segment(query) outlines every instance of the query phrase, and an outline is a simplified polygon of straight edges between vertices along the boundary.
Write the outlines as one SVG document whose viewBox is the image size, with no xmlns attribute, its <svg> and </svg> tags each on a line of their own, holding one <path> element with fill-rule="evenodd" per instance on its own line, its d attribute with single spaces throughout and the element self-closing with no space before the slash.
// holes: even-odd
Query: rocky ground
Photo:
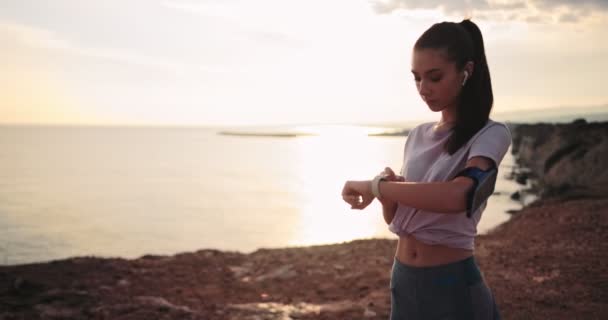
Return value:
<svg viewBox="0 0 608 320">
<path fill-rule="evenodd" d="M 0 267 L 0 319 L 305 319 L 387 319 L 390 310 L 389 281 L 396 240 L 369 239 L 331 245 L 280 249 L 261 249 L 251 254 L 205 250 L 168 256 L 145 256 L 134 260 L 80 257 L 37 264 Z M 476 255 L 487 282 L 495 294 L 504 319 L 604 319 L 608 317 L 608 191 L 600 184 L 591 186 L 598 193 L 552 193 L 522 210 L 492 232 L 476 238 Z"/>
</svg>

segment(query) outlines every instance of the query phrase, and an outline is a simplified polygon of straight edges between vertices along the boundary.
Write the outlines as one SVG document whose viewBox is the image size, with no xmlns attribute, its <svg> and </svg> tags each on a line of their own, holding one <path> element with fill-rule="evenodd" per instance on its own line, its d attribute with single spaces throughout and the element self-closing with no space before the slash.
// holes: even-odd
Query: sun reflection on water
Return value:
<svg viewBox="0 0 608 320">
<path fill-rule="evenodd" d="M 400 161 L 400 145 L 405 138 L 391 140 L 395 145 L 395 153 L 386 154 L 386 146 L 377 143 L 376 138 L 366 136 L 370 133 L 378 132 L 378 128 L 347 126 L 325 126 L 306 128 L 308 132 L 314 131 L 319 135 L 298 138 L 296 151 L 295 166 L 301 182 L 297 191 L 301 198 L 299 207 L 300 213 L 295 233 L 290 241 L 291 245 L 307 245 L 339 242 L 385 235 L 389 235 L 383 222 L 379 203 L 375 201 L 364 210 L 353 210 L 341 199 L 341 192 L 346 180 L 368 180 L 389 165 L 398 165 Z"/>
</svg>

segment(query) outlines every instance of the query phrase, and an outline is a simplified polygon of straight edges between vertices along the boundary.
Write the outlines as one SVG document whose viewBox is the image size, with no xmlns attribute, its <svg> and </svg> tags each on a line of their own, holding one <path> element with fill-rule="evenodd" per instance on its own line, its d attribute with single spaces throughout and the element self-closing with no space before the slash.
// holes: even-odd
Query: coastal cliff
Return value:
<svg viewBox="0 0 608 320">
<path fill-rule="evenodd" d="M 13 266 L 0 266 L 0 319 L 193 319 L 257 320 L 302 319 L 387 319 L 390 311 L 390 274 L 396 242 L 392 239 L 368 239 L 330 245 L 258 250 L 250 254 L 209 249 L 164 256 L 147 255 L 136 259 L 78 257 L 41 263 Z M 542 196 L 491 232 L 476 238 L 475 253 L 485 280 L 496 297 L 503 319 L 605 319 L 608 309 L 608 193 L 600 193 L 606 185 L 606 173 L 603 167 L 608 148 L 606 124 L 589 124 L 579 121 L 566 125 L 541 124 L 513 126 L 513 151 L 518 163 L 528 169 L 517 171 L 518 180 L 535 179 Z"/>
<path fill-rule="evenodd" d="M 588 123 L 582 119 L 566 124 L 517 124 L 511 125 L 513 140 L 512 152 L 519 166 L 515 174 L 518 181 L 525 183 L 528 177 L 533 180 L 532 189 L 542 197 L 601 197 L 608 194 L 608 170 L 604 169 L 608 158 L 608 122 L 598 122 Z"/>
</svg>

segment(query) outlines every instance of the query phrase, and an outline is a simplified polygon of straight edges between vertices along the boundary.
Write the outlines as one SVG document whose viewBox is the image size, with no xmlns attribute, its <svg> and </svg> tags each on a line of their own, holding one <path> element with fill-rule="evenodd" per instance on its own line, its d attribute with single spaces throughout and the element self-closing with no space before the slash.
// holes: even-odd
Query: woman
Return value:
<svg viewBox="0 0 608 320">
<path fill-rule="evenodd" d="M 432 111 L 441 112 L 440 121 L 420 124 L 410 132 L 405 144 L 403 165 L 400 177 L 387 167 L 382 174 L 384 178 L 370 181 L 347 181 L 342 192 L 343 199 L 354 209 L 363 210 L 377 197 L 382 204 L 384 218 L 390 230 L 399 236 L 391 277 L 391 319 L 496 319 L 500 317 L 493 295 L 487 286 L 475 261 L 473 253 L 476 228 L 493 185 L 480 206 L 467 212 L 471 205 L 470 196 L 478 196 L 479 189 L 474 179 L 462 173 L 464 169 L 486 172 L 499 166 L 511 142 L 511 134 L 504 124 L 489 119 L 493 98 L 490 77 L 481 32 L 473 22 L 465 20 L 459 23 L 445 22 L 436 24 L 423 33 L 414 45 L 412 61 L 412 71 L 419 94 Z"/>
</svg>

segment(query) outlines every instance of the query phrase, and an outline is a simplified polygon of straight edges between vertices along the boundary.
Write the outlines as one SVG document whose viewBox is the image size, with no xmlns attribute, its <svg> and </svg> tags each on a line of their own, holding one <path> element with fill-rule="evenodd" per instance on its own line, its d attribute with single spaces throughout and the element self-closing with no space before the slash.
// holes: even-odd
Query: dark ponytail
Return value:
<svg viewBox="0 0 608 320">
<path fill-rule="evenodd" d="M 458 70 L 462 70 L 468 61 L 474 61 L 474 70 L 462 90 L 457 110 L 456 124 L 452 127 L 452 132 L 444 147 L 449 154 L 453 154 L 459 149 L 487 123 L 493 103 L 493 96 L 490 75 L 485 53 L 483 40 L 481 32 L 477 25 L 467 19 L 459 23 L 447 22 L 437 23 L 430 28 L 419 38 L 414 47 L 418 49 L 429 48 L 445 50 L 449 60 L 455 63 Z"/>
</svg>

